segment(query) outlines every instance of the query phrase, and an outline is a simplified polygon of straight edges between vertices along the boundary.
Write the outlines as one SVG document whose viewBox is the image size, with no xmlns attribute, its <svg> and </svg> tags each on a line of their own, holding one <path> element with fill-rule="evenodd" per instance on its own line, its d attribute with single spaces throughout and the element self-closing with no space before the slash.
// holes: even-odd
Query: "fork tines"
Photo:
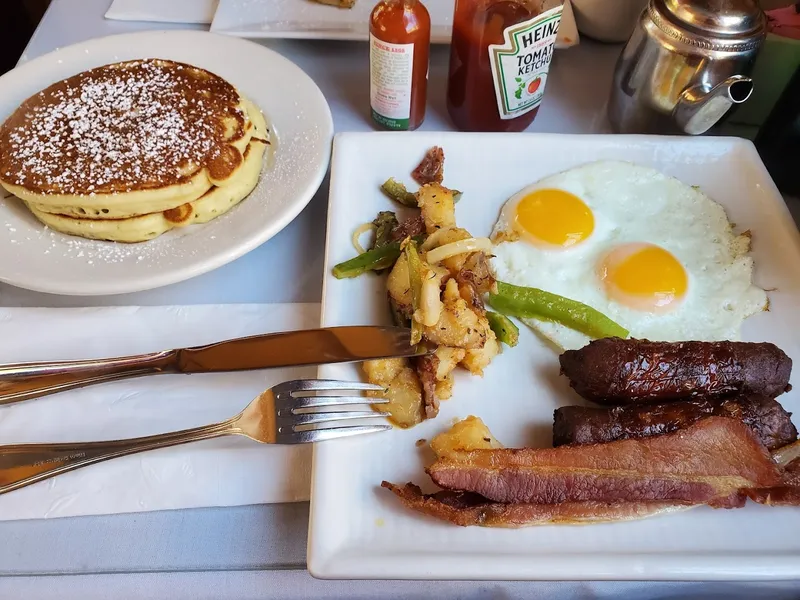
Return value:
<svg viewBox="0 0 800 600">
<path fill-rule="evenodd" d="M 308 409 L 325 408 L 345 408 L 389 403 L 387 398 L 358 395 L 347 395 L 353 392 L 386 392 L 381 386 L 366 383 L 331 380 L 313 380 L 309 379 L 286 382 L 273 388 L 277 417 L 278 435 L 286 443 L 301 443 L 316 442 L 391 429 L 390 424 L 368 425 L 347 425 L 335 426 L 340 421 L 365 420 L 388 417 L 391 413 L 369 410 L 338 410 L 322 412 L 314 412 Z M 316 425 L 324 425 L 324 427 L 311 428 Z"/>
</svg>

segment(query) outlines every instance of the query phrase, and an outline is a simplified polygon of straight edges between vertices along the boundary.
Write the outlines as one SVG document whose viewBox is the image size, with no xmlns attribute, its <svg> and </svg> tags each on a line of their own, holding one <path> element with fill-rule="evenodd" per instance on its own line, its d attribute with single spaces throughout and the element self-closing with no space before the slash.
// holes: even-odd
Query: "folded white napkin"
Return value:
<svg viewBox="0 0 800 600">
<path fill-rule="evenodd" d="M 0 496 L 0 520 L 78 516 L 189 508 L 301 501 L 308 500 L 312 450 L 309 445 L 267 446 L 242 438 L 227 437 L 128 456 L 84 468 Z M 0 408 L 0 444 L 93 441 L 148 435 L 214 423 L 234 416 L 263 390 L 282 381 L 316 376 L 314 366 L 233 373 L 149 376 L 97 385 Z M 319 324 L 319 304 L 274 304 L 58 309 L 0 308 L 0 363 L 110 357 L 205 344 L 226 339 L 274 331 L 314 328 Z"/>
<path fill-rule="evenodd" d="M 143 21 L 173 23 L 206 24 L 211 24 L 219 0 L 114 0 L 105 15 L 107 19 L 134 21 Z"/>
</svg>

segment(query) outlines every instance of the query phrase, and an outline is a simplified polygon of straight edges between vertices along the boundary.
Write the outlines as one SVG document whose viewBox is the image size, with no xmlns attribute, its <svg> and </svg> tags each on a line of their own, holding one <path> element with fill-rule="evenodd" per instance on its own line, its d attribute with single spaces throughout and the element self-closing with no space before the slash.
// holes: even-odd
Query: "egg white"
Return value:
<svg viewBox="0 0 800 600">
<path fill-rule="evenodd" d="M 700 191 L 650 168 L 619 161 L 600 161 L 569 170 L 546 178 L 524 189 L 507 201 L 493 230 L 492 239 L 507 239 L 495 245 L 491 267 L 498 280 L 522 286 L 536 287 L 582 302 L 600 311 L 630 331 L 631 337 L 667 341 L 690 340 L 739 340 L 743 320 L 767 306 L 766 292 L 752 284 L 753 260 L 748 255 L 750 240 L 748 235 L 736 235 L 722 207 Z M 609 297 L 600 278 L 598 268 L 607 254 L 619 245 L 636 242 L 655 244 L 671 252 L 685 268 L 689 281 L 687 294 L 675 309 L 660 315 L 633 309 Z M 595 218 L 595 230 L 586 240 L 566 249 L 542 247 L 519 235 L 513 227 L 516 204 L 533 190 L 547 188 L 564 190 L 580 197 L 592 211 Z M 558 324 L 537 319 L 524 319 L 525 323 L 563 349 L 578 349 L 591 340 L 585 335 Z"/>
</svg>

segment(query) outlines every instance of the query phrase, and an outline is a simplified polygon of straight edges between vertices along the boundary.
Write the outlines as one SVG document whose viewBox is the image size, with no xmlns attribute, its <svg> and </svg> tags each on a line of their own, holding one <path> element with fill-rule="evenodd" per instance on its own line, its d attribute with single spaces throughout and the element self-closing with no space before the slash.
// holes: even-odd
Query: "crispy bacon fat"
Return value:
<svg viewBox="0 0 800 600">
<path fill-rule="evenodd" d="M 626 503 L 609 504 L 594 502 L 571 502 L 547 505 L 526 503 L 522 504 L 508 504 L 492 502 L 477 494 L 466 492 L 442 491 L 428 495 L 423 494 L 418 486 L 410 483 L 400 487 L 385 481 L 381 485 L 394 493 L 407 508 L 461 526 L 476 526 L 510 528 L 551 524 L 588 524 L 615 521 L 633 520 L 686 509 L 691 507 L 666 502 Z"/>
<path fill-rule="evenodd" d="M 800 440 L 773 453 L 773 457 L 778 464 L 784 468 L 780 485 L 771 488 L 751 489 L 746 490 L 746 494 L 751 500 L 763 504 L 775 506 L 800 506 Z"/>
<path fill-rule="evenodd" d="M 744 488 L 766 488 L 780 485 L 781 470 L 749 428 L 742 423 L 729 418 L 709 417 L 684 430 L 657 437 L 583 446 L 567 446 L 551 449 L 500 449 L 454 452 L 436 461 L 427 471 L 435 483 L 445 489 L 476 493 L 494 502 L 509 503 L 558 504 L 568 502 L 598 502 L 602 503 L 667 501 L 683 504 L 702 504 L 730 508 L 742 506 L 747 497 L 739 491 Z"/>
</svg>

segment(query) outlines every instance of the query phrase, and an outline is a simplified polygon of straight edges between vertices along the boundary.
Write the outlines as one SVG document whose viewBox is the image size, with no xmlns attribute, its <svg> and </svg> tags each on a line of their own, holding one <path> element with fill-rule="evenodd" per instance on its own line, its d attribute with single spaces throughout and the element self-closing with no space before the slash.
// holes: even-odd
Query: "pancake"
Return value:
<svg viewBox="0 0 800 600">
<path fill-rule="evenodd" d="M 168 210 L 125 218 L 91 219 L 45 212 L 31 203 L 27 203 L 28 207 L 39 220 L 56 231 L 85 238 L 132 243 L 150 240 L 174 228 L 196 223 L 205 223 L 225 213 L 249 195 L 259 180 L 265 152 L 270 144 L 266 121 L 258 108 L 244 98 L 243 102 L 253 130 L 249 143 L 243 154 L 243 161 L 232 177 L 221 185 L 213 186 L 197 199 Z"/>
<path fill-rule="evenodd" d="M 121 210 L 123 214 L 144 214 L 176 207 L 198 199 L 214 185 L 224 185 L 241 166 L 252 134 L 240 94 L 231 84 L 211 72 L 189 65 L 158 58 L 117 63 L 91 69 L 54 84 L 25 101 L 0 128 L 0 185 L 29 204 L 105 210 Z"/>
<path fill-rule="evenodd" d="M 131 243 L 141 242 L 151 240 L 174 228 L 196 223 L 205 223 L 225 213 L 247 197 L 258 181 L 267 144 L 263 140 L 254 138 L 245 151 L 245 159 L 242 176 L 236 182 L 221 186 L 214 186 L 199 199 L 166 211 L 122 219 L 84 219 L 68 216 L 41 212 L 29 204 L 28 207 L 39 220 L 52 229 L 64 233 L 91 239 Z"/>
<path fill-rule="evenodd" d="M 213 184 L 201 193 L 185 197 L 171 197 L 159 201 L 155 199 L 142 200 L 140 195 L 133 194 L 117 195 L 114 199 L 115 203 L 101 206 L 87 206 L 84 197 L 77 200 L 81 204 L 68 206 L 51 203 L 44 204 L 28 201 L 28 206 L 37 213 L 49 213 L 74 217 L 81 219 L 121 219 L 161 212 L 179 207 L 202 197 L 216 186 Z M 231 143 L 238 149 L 245 150 L 254 135 L 268 140 L 268 133 L 263 116 L 256 106 L 240 94 L 240 102 L 239 107 L 244 117 L 245 127 L 245 135 Z M 226 185 L 235 182 L 244 163 L 242 162 L 225 181 L 221 181 L 216 185 Z M 261 132 L 256 134 L 256 129 Z"/>
</svg>

